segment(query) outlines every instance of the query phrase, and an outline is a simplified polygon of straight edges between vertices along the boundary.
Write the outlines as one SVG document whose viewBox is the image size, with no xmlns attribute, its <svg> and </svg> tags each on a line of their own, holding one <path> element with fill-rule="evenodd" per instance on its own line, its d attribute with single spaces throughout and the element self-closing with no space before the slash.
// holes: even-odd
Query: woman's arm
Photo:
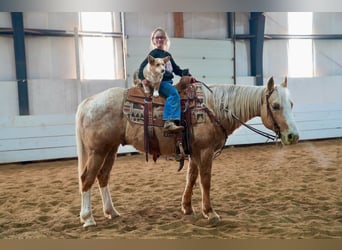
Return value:
<svg viewBox="0 0 342 250">
<path fill-rule="evenodd" d="M 170 60 L 171 62 L 174 74 L 179 75 L 177 76 L 182 76 L 183 71 L 176 63 L 171 55 L 170 54 L 171 58 Z"/>
</svg>

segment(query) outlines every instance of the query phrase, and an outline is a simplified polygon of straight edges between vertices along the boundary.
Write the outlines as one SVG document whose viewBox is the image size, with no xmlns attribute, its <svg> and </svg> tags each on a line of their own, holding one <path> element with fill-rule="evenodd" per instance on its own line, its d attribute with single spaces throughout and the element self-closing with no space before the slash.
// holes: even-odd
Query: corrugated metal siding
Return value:
<svg viewBox="0 0 342 250">
<path fill-rule="evenodd" d="M 183 69 L 188 68 L 191 74 L 197 78 L 198 80 L 210 83 L 233 83 L 233 48 L 231 40 L 218 40 L 196 39 L 183 39 L 171 38 L 171 48 L 169 50 L 177 64 Z M 138 69 L 142 61 L 145 59 L 149 52 L 149 37 L 128 37 L 128 58 L 127 62 L 128 82 L 128 86 L 132 86 L 133 79 L 132 78 L 134 71 Z M 179 79 L 177 76 L 175 79 Z"/>
</svg>

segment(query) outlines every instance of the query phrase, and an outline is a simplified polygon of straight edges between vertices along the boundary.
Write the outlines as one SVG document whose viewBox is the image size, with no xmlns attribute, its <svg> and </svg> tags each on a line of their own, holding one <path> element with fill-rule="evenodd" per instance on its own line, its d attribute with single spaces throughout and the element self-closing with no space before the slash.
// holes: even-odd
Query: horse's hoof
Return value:
<svg viewBox="0 0 342 250">
<path fill-rule="evenodd" d="M 121 216 L 120 213 L 115 210 L 112 210 L 114 211 L 107 213 L 108 212 L 104 212 L 104 216 L 109 219 L 113 219 L 117 217 L 120 217 Z"/>
<path fill-rule="evenodd" d="M 86 228 L 90 226 L 96 226 L 96 223 L 94 219 L 92 218 L 94 217 L 91 217 L 89 218 L 84 221 L 83 228 Z"/>
<path fill-rule="evenodd" d="M 210 224 L 214 225 L 218 224 L 221 220 L 220 216 L 216 213 L 214 212 L 215 213 L 210 213 L 208 217 L 207 217 Z"/>
<path fill-rule="evenodd" d="M 182 211 L 184 215 L 194 215 L 195 217 L 195 212 L 193 208 L 192 207 L 186 208 L 182 207 Z"/>
</svg>

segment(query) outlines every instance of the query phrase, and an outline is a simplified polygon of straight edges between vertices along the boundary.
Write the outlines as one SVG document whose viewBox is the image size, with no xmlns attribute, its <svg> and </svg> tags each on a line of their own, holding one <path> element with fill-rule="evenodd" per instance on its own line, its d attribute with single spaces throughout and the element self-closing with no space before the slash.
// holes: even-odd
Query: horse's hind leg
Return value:
<svg viewBox="0 0 342 250">
<path fill-rule="evenodd" d="M 110 173 L 114 163 L 116 155 L 117 149 L 117 147 L 116 147 L 108 153 L 101 169 L 97 176 L 103 207 L 104 216 L 110 219 L 120 216 L 120 215 L 116 209 L 114 208 L 110 193 L 109 186 L 109 181 Z"/>
<path fill-rule="evenodd" d="M 91 197 L 91 188 L 100 169 L 104 158 L 102 155 L 97 154 L 93 151 L 88 155 L 87 160 L 85 164 L 82 168 L 79 168 L 81 195 L 81 204 L 80 219 L 82 223 L 84 223 L 83 227 L 87 227 L 89 226 L 96 225 L 95 221 L 92 214 Z"/>
</svg>

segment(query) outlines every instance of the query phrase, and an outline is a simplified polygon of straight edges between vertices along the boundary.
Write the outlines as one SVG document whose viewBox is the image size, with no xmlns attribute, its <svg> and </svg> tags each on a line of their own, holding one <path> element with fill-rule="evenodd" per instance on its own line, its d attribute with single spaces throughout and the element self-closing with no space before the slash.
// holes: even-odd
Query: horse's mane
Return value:
<svg viewBox="0 0 342 250">
<path fill-rule="evenodd" d="M 255 86 L 233 85 L 225 85 L 221 84 L 219 85 L 210 85 L 210 89 L 212 90 L 212 95 L 206 93 L 205 102 L 208 103 L 212 103 L 215 114 L 221 119 L 226 120 L 227 118 L 230 123 L 236 122 L 235 121 L 232 116 L 232 113 L 239 117 L 242 121 L 246 121 L 255 116 L 260 112 L 260 108 L 262 99 L 262 92 L 264 88 Z"/>
</svg>

